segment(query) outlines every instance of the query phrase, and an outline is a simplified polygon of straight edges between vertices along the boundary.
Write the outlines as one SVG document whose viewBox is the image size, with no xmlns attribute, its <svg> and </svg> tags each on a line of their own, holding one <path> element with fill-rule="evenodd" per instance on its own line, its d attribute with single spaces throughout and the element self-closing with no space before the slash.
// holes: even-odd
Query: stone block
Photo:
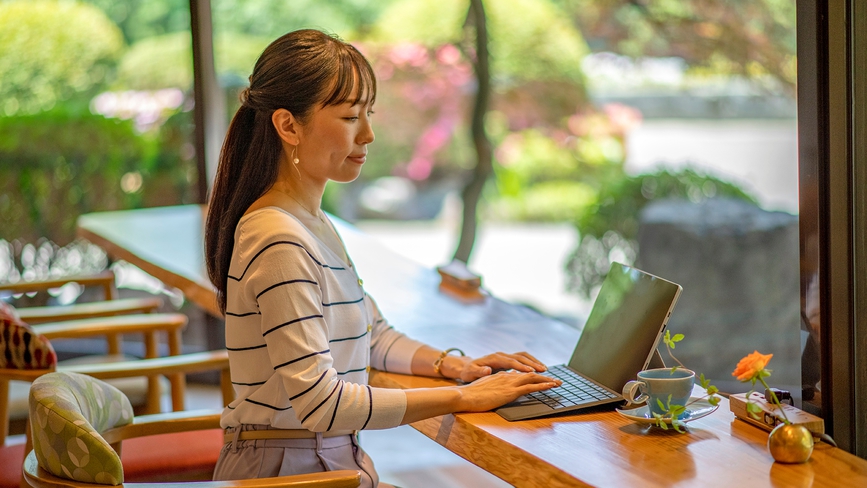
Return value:
<svg viewBox="0 0 867 488">
<path fill-rule="evenodd" d="M 794 394 L 800 393 L 801 349 L 799 298 L 799 248 L 798 217 L 784 212 L 771 212 L 739 200 L 718 198 L 695 203 L 685 200 L 660 200 L 647 205 L 641 213 L 638 239 L 639 249 L 635 265 L 640 269 L 681 284 L 684 290 L 667 327 L 674 333 L 683 333 L 686 339 L 674 349 L 675 355 L 689 368 L 710 378 L 724 391 L 747 391 L 750 385 L 739 385 L 731 374 L 740 358 L 755 350 L 765 354 L 773 353 L 771 386 L 788 389 Z M 660 351 L 667 364 L 673 363 L 661 344 Z"/>
</svg>

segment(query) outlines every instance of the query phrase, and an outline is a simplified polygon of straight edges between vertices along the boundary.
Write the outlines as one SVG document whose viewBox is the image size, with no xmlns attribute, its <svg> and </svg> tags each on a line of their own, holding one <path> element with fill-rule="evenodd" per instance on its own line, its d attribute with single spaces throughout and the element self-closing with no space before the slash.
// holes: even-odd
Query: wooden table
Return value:
<svg viewBox="0 0 867 488">
<path fill-rule="evenodd" d="M 822 443 L 818 444 L 809 463 L 801 465 L 775 464 L 766 449 L 767 433 L 734 418 L 725 399 L 715 413 L 690 423 L 687 435 L 636 424 L 609 410 L 509 423 L 493 413 L 447 415 L 411 424 L 418 430 L 445 447 L 513 485 L 533 487 L 582 486 L 747 486 L 752 487 L 867 486 L 867 461 Z M 334 219 L 365 284 L 391 322 L 410 335 L 437 348 L 460 346 L 470 355 L 480 355 L 494 350 L 529 351 L 550 365 L 567 361 L 579 334 L 575 329 L 527 309 L 489 296 L 478 302 L 463 301 L 438 291 L 438 273 L 398 256 L 345 222 Z M 83 215 L 79 220 L 80 235 L 105 248 L 111 256 L 129 261 L 166 283 L 183 291 L 188 298 L 217 316 L 213 290 L 204 273 L 202 236 L 203 208 L 192 205 Z M 370 383 L 379 386 L 406 388 L 447 385 L 447 381 L 374 371 Z"/>
</svg>

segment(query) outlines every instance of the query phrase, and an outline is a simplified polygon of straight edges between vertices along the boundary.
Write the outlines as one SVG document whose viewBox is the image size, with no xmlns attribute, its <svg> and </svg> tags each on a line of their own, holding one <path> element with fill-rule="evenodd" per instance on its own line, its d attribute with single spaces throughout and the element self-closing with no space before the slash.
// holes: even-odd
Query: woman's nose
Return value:
<svg viewBox="0 0 867 488">
<path fill-rule="evenodd" d="M 367 121 L 358 136 L 358 142 L 361 144 L 369 144 L 375 141 L 375 135 L 371 124 Z"/>
</svg>

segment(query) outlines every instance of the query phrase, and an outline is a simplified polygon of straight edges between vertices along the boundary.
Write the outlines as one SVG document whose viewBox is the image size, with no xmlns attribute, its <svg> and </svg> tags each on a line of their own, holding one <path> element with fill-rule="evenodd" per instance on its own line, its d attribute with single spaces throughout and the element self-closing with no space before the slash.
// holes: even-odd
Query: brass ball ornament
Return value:
<svg viewBox="0 0 867 488">
<path fill-rule="evenodd" d="M 812 433 L 806 427 L 796 424 L 780 424 L 773 429 L 770 434 L 768 440 L 768 448 L 775 461 L 782 463 L 795 464 L 807 462 L 812 454 L 814 442 Z"/>
</svg>

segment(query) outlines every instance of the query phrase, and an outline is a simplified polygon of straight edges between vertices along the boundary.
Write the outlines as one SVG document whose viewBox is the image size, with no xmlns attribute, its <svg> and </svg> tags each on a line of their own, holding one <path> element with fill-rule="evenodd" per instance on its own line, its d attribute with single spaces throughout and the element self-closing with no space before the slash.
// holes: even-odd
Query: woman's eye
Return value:
<svg viewBox="0 0 867 488">
<path fill-rule="evenodd" d="M 348 116 L 343 118 L 346 120 L 349 121 L 356 121 L 361 117 L 359 116 Z M 366 113 L 368 118 L 369 117 L 372 116 L 375 112 L 371 110 Z"/>
</svg>

